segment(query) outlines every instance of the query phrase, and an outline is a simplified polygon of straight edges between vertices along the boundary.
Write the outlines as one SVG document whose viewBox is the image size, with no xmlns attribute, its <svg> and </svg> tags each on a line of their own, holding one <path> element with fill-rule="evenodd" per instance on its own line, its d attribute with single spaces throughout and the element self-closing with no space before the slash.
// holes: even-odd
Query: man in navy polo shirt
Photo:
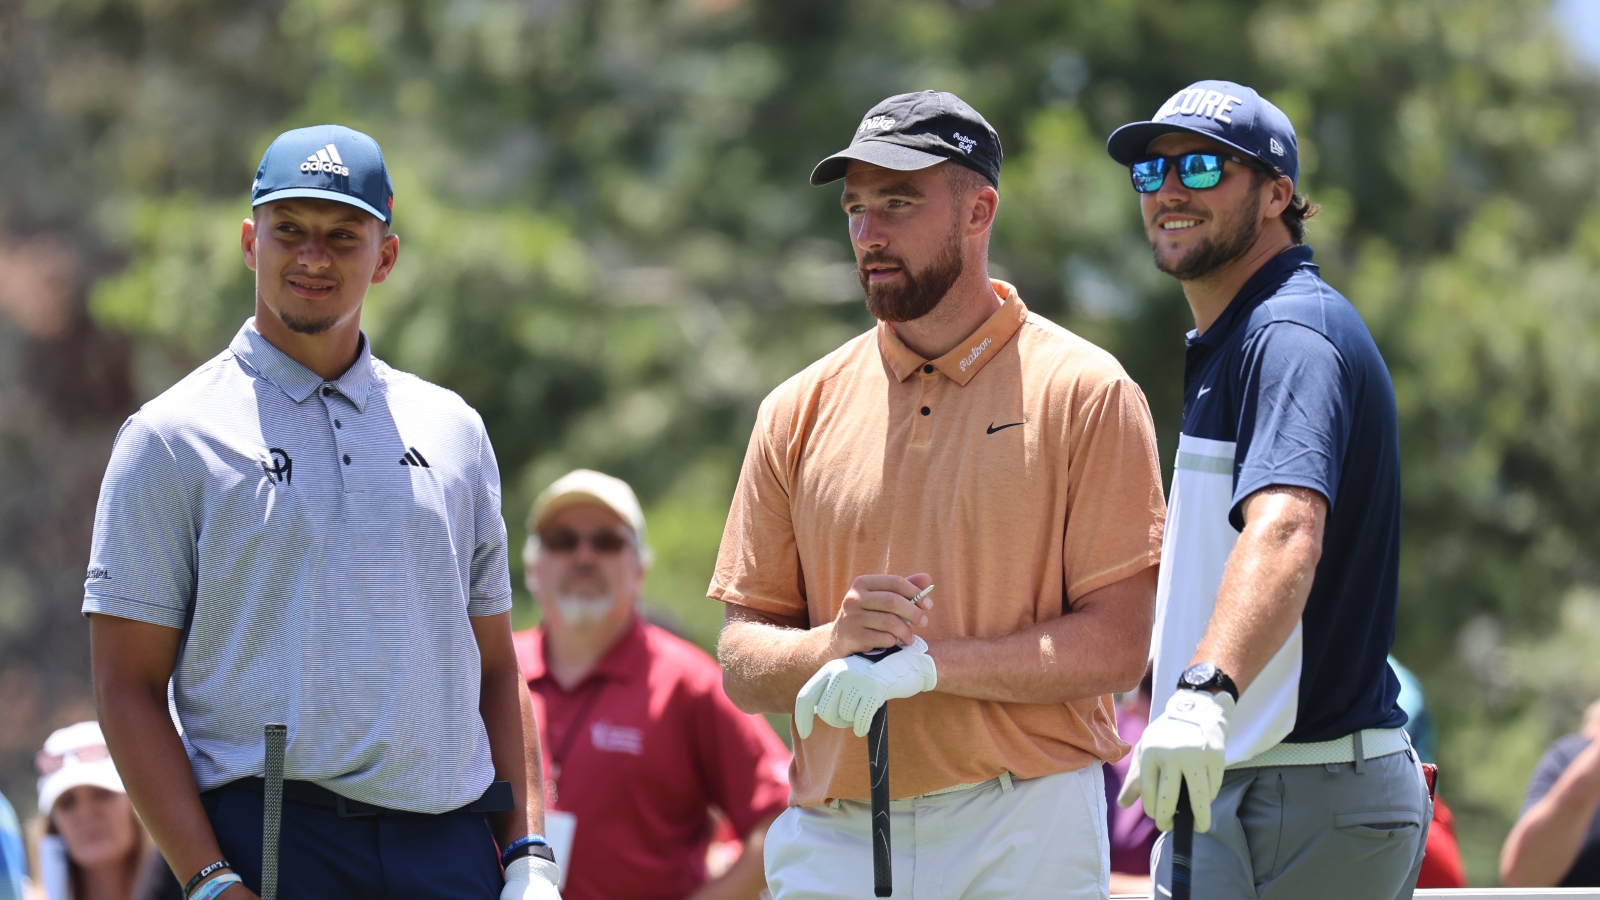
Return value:
<svg viewBox="0 0 1600 900">
<path fill-rule="evenodd" d="M 558 870 L 543 839 L 538 740 L 511 637 L 509 572 L 497 464 L 480 418 L 460 397 L 376 360 L 359 323 L 367 288 L 389 277 L 400 243 L 390 231 L 393 192 L 380 149 L 368 135 L 332 125 L 287 131 L 266 150 L 253 186 L 251 216 L 242 222 L 241 249 L 255 276 L 255 311 L 225 351 L 133 414 L 118 435 L 100 495 L 85 591 L 100 721 L 130 799 L 192 900 L 250 900 L 263 882 L 263 724 L 287 724 L 279 883 L 289 900 L 557 900 Z"/>
<path fill-rule="evenodd" d="M 1171 829 L 1181 782 L 1187 783 L 1195 818 L 1193 885 L 1196 897 L 1387 899 L 1412 896 L 1432 806 L 1420 765 L 1403 732 L 1398 680 L 1385 661 L 1395 633 L 1400 525 L 1400 481 L 1396 405 L 1389 373 L 1360 315 L 1321 278 L 1304 241 L 1305 220 L 1318 210 L 1297 192 L 1297 142 L 1288 117 L 1252 89 L 1229 82 L 1203 80 L 1171 97 L 1151 119 L 1118 128 L 1107 144 L 1112 159 L 1129 166 L 1157 268 L 1180 281 L 1197 325 L 1187 338 L 1184 411 L 1160 574 L 1153 648 L 1156 716 L 1142 735 L 1120 801 L 1126 806 L 1140 798 L 1163 832 Z M 1170 887 L 1170 847 L 1160 842 L 1156 884 Z"/>
</svg>

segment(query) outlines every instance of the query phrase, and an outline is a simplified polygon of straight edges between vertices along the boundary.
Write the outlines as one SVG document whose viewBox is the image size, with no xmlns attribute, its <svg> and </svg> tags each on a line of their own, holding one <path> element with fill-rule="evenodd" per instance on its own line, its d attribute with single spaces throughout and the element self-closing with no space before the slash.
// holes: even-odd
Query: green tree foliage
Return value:
<svg viewBox="0 0 1600 900">
<path fill-rule="evenodd" d="M 75 255 L 82 359 L 133 349 L 121 372 L 145 398 L 221 348 L 250 308 L 251 286 L 236 247 L 252 169 L 268 141 L 284 128 L 337 120 L 377 136 L 393 168 L 402 257 L 394 280 L 372 292 L 365 320 L 380 357 L 459 391 L 485 415 L 503 467 L 514 543 L 533 493 L 570 466 L 600 467 L 634 482 L 646 503 L 660 561 L 647 589 L 652 603 L 709 645 L 721 612 L 702 596 L 756 404 L 777 383 L 868 325 L 834 191 L 807 185 L 810 166 L 845 143 L 862 112 L 890 92 L 951 89 L 985 112 L 1007 147 L 993 264 L 1032 307 L 1112 349 L 1147 390 L 1169 462 L 1178 422 L 1185 308 L 1175 284 L 1152 271 L 1125 173 L 1103 155 L 1104 136 L 1199 77 L 1252 83 L 1287 111 L 1300 130 L 1304 190 L 1326 207 L 1309 231 L 1325 275 L 1365 313 L 1394 373 L 1402 416 L 1406 515 L 1399 656 L 1424 677 L 1440 716 L 1445 795 L 1458 807 L 1475 882 L 1493 882 L 1495 854 L 1537 753 L 1600 688 L 1594 662 L 1600 494 L 1600 325 L 1592 295 L 1600 260 L 1595 164 L 1600 98 L 1534 0 L 963 0 L 241 0 L 32 0 L 0 10 L 0 237 L 0 273 L 41 257 L 18 249 L 43 234 Z M 86 521 L 63 551 L 0 567 L 0 642 L 21 660 L 40 633 L 70 632 Z M 0 315 L 5 385 L 25 384 L 25 351 L 55 345 Z M 43 502 L 38 479 L 4 475 L 4 525 L 14 530 Z M 93 426 L 58 426 L 101 460 L 126 400 L 101 402 Z M 32 439 L 8 452 L 46 476 L 66 465 Z M 69 418 L 39 386 L 11 391 L 51 424 Z M 87 517 L 83 489 L 58 507 Z M 69 406 L 111 390 L 83 388 Z M 0 303 L 20 324 L 23 305 Z"/>
</svg>

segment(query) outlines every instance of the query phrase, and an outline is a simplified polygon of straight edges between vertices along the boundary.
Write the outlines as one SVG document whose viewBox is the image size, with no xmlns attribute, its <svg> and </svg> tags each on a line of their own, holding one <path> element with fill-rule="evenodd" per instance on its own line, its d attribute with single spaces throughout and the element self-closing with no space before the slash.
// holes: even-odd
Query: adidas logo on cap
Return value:
<svg viewBox="0 0 1600 900">
<path fill-rule="evenodd" d="M 324 148 L 320 149 L 314 154 L 307 157 L 307 161 L 301 164 L 299 168 L 302 173 L 324 172 L 348 177 L 350 173 L 349 168 L 345 166 L 334 144 L 329 142 Z"/>
</svg>

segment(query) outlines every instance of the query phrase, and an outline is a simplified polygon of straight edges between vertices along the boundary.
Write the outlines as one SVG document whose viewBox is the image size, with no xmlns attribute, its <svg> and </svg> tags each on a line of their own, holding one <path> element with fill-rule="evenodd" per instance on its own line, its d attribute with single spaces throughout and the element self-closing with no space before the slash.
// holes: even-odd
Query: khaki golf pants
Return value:
<svg viewBox="0 0 1600 900">
<path fill-rule="evenodd" d="M 1028 780 L 1006 776 L 957 791 L 894 801 L 890 804 L 894 897 L 904 900 L 1017 900 L 1024 898 L 1104 899 L 1108 897 L 1109 851 L 1102 765 L 1096 764 L 1079 770 Z M 765 866 L 770 891 L 776 900 L 874 897 L 869 802 L 846 800 L 815 808 L 791 807 L 777 818 L 765 838 Z"/>
</svg>

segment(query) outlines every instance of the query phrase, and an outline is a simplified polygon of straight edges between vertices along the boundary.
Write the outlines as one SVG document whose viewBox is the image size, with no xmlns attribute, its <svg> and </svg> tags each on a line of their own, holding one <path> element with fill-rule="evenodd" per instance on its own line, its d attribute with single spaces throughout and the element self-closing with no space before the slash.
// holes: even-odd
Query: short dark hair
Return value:
<svg viewBox="0 0 1600 900">
<path fill-rule="evenodd" d="M 954 161 L 947 161 L 945 165 L 947 178 L 954 192 L 959 196 L 970 190 L 984 186 L 995 187 L 994 183 L 990 181 L 986 175 L 966 166 Z"/>
<path fill-rule="evenodd" d="M 1297 191 L 1292 194 L 1291 201 L 1280 216 L 1295 245 L 1303 245 L 1306 228 L 1305 221 L 1320 213 L 1321 208 L 1320 204 L 1314 203 Z M 1258 169 L 1252 169 L 1254 182 L 1257 187 L 1269 180 L 1281 176 Z"/>
</svg>

